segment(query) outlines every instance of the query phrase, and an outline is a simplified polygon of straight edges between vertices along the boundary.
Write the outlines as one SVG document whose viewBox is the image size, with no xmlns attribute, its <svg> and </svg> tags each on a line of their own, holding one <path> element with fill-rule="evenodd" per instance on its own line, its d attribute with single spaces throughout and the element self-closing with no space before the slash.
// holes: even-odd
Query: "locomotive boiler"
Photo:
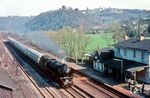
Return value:
<svg viewBox="0 0 150 98">
<path fill-rule="evenodd" d="M 8 40 L 9 43 L 10 41 L 11 45 L 12 45 L 18 50 L 30 59 L 35 63 L 36 63 L 36 67 L 40 68 L 41 69 L 45 72 L 49 74 L 56 79 L 60 86 L 63 87 L 67 87 L 72 85 L 73 83 L 73 72 L 72 68 L 71 68 L 65 64 L 64 64 L 53 58 L 47 55 L 41 53 L 31 48 L 30 48 L 23 44 L 17 41 L 12 38 L 9 37 Z"/>
</svg>

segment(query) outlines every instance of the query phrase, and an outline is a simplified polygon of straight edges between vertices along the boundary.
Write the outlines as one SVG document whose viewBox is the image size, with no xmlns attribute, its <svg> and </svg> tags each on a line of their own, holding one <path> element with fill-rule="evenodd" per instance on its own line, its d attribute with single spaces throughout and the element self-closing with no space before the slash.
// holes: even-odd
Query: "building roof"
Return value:
<svg viewBox="0 0 150 98">
<path fill-rule="evenodd" d="M 8 89 L 13 90 L 14 89 L 14 85 L 12 80 L 10 78 L 6 70 L 1 68 L 0 69 L 0 86 L 1 86 Z"/>
<path fill-rule="evenodd" d="M 131 48 L 143 50 L 150 52 L 150 39 L 145 39 L 140 41 L 140 39 L 138 38 L 131 38 L 133 39 L 126 40 L 116 44 L 115 46 L 118 47 Z"/>
<path fill-rule="evenodd" d="M 9 90 L 5 88 L 0 86 L 0 98 L 13 98 L 13 94 L 12 90 Z"/>
<path fill-rule="evenodd" d="M 144 70 L 145 67 L 149 67 L 148 66 L 147 64 L 137 63 L 133 63 L 135 64 L 129 65 L 126 67 L 126 71 L 133 73 L 134 72 Z"/>
<path fill-rule="evenodd" d="M 93 58 L 93 60 L 100 60 L 102 62 L 107 59 L 113 58 L 114 56 L 114 52 L 112 48 L 103 48 L 98 51 L 95 51 L 91 54 Z M 96 57 L 96 58 L 95 59 L 95 57 Z"/>
<path fill-rule="evenodd" d="M 135 72 L 138 72 L 143 70 L 149 66 L 149 65 L 141 63 L 138 63 L 136 62 L 134 63 L 130 65 L 130 64 L 126 66 L 125 67 L 125 76 L 130 77 L 132 79 L 136 78 L 135 77 Z"/>
</svg>

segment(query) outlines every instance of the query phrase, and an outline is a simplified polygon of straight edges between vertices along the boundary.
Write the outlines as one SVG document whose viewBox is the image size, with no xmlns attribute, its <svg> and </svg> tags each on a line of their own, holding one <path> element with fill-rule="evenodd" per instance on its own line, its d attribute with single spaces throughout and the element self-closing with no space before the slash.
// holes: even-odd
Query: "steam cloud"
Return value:
<svg viewBox="0 0 150 98">
<path fill-rule="evenodd" d="M 26 37 L 27 41 L 29 41 L 33 44 L 37 46 L 41 49 L 49 52 L 57 56 L 62 59 L 64 59 L 66 57 L 64 52 L 55 42 L 45 35 L 45 33 L 42 33 L 45 31 L 40 31 L 36 32 L 32 32 L 24 34 L 23 33 L 23 37 Z"/>
</svg>

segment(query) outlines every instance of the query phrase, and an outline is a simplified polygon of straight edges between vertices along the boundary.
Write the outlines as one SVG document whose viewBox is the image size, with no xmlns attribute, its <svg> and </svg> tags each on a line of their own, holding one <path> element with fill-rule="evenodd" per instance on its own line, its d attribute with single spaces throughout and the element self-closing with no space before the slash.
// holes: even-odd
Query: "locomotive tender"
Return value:
<svg viewBox="0 0 150 98">
<path fill-rule="evenodd" d="M 28 47 L 17 41 L 12 38 L 9 37 L 8 39 L 8 43 L 9 42 L 18 50 L 29 58 L 36 63 L 36 67 L 39 67 L 40 68 L 47 73 L 52 75 L 57 81 L 61 87 L 68 87 L 72 85 L 73 83 L 73 72 L 72 68 L 71 68 L 65 64 L 64 64 L 53 58 L 52 58 L 49 56 L 41 53 Z"/>
</svg>

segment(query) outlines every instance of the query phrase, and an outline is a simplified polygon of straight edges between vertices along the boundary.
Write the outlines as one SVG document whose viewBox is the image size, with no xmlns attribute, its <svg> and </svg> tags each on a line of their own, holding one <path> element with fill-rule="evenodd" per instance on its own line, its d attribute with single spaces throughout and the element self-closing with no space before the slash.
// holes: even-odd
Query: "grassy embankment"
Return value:
<svg viewBox="0 0 150 98">
<path fill-rule="evenodd" d="M 91 52 L 99 48 L 102 49 L 100 48 L 108 47 L 112 45 L 113 45 L 113 43 L 112 34 L 108 33 L 109 34 L 103 34 L 105 33 L 101 34 L 90 34 L 86 35 L 89 36 L 90 40 L 87 46 L 85 51 L 87 52 L 85 53 Z"/>
</svg>

